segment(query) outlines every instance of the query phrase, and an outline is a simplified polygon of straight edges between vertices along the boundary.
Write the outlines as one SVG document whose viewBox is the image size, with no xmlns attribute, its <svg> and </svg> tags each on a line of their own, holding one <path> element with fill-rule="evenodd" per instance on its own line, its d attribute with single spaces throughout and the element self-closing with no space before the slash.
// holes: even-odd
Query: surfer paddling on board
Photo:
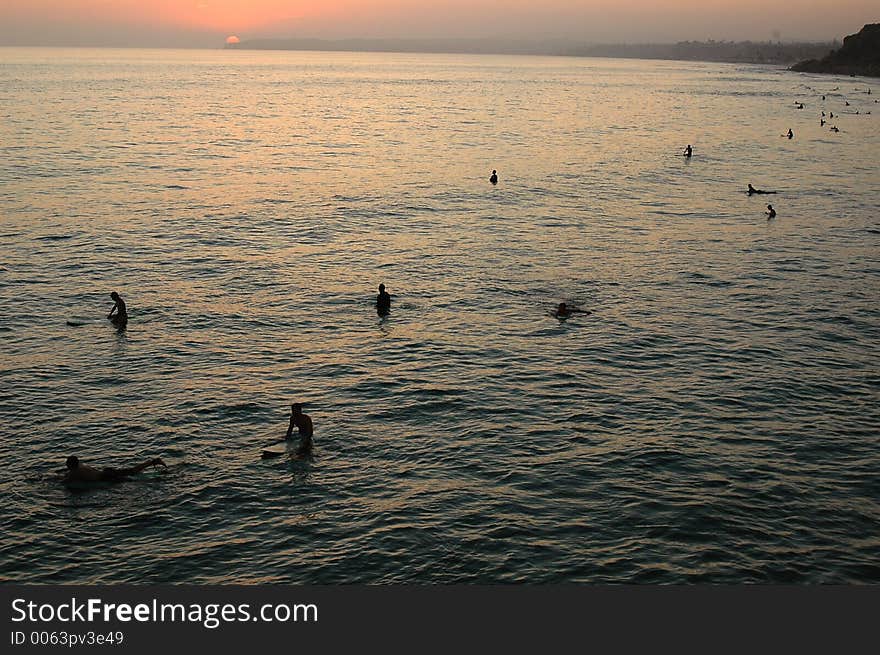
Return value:
<svg viewBox="0 0 880 655">
<path fill-rule="evenodd" d="M 755 189 L 749 182 L 747 191 L 748 195 L 759 194 L 775 194 L 777 191 L 770 191 Z"/>
<path fill-rule="evenodd" d="M 592 313 L 588 310 L 584 310 L 576 307 L 571 307 L 566 304 L 567 303 L 561 302 L 552 314 L 554 317 L 561 319 L 567 318 L 574 313 L 583 313 L 587 314 Z"/>
<path fill-rule="evenodd" d="M 69 456 L 66 461 L 67 471 L 64 478 L 64 482 L 121 482 L 149 467 L 157 466 L 168 467 L 160 458 L 155 458 L 134 466 L 126 468 L 119 468 L 107 467 L 100 469 L 82 463 L 77 456 Z"/>
<path fill-rule="evenodd" d="M 111 299 L 114 300 L 114 305 L 107 317 L 112 322 L 117 325 L 121 325 L 126 323 L 128 319 L 126 304 L 119 294 L 115 291 L 110 294 Z M 114 317 L 114 312 L 116 313 Z"/>
</svg>

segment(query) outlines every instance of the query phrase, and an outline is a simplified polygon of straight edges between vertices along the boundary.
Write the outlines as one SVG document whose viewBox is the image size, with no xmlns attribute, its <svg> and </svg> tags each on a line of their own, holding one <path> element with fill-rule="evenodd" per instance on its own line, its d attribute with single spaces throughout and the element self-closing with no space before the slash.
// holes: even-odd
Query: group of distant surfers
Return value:
<svg viewBox="0 0 880 655">
<path fill-rule="evenodd" d="M 748 196 L 759 194 L 776 194 L 776 191 L 768 191 L 754 188 L 750 182 L 747 189 Z M 766 214 L 769 220 L 775 218 L 777 214 L 772 205 L 768 203 Z M 688 159 L 692 157 L 693 153 L 692 145 L 688 144 L 684 150 L 683 156 Z M 790 127 L 786 134 L 782 135 L 790 140 L 794 138 L 794 132 Z M 824 126 L 826 122 L 825 119 L 825 110 L 821 112 L 820 126 Z M 804 104 L 796 101 L 795 106 L 799 109 L 804 109 Z M 836 126 L 831 126 L 830 131 L 837 132 L 841 131 Z M 834 119 L 834 113 L 829 111 L 829 118 Z M 822 94 L 822 100 L 825 101 L 826 97 Z M 850 106 L 849 102 L 845 101 L 846 106 Z M 871 93 L 869 88 L 867 94 Z"/>
<path fill-rule="evenodd" d="M 110 467 L 96 468 L 83 463 L 77 456 L 69 456 L 66 461 L 66 473 L 63 479 L 67 482 L 121 482 L 150 467 L 167 467 L 160 458 L 151 459 L 131 467 L 119 468 Z M 296 428 L 300 443 L 292 455 L 295 460 L 311 456 L 313 445 L 313 426 L 311 418 L 303 412 L 301 403 L 293 403 L 291 407 L 289 425 L 285 436 L 279 443 L 289 443 L 293 441 L 293 429 Z M 128 320 L 128 316 L 126 304 L 120 295 L 115 291 L 110 294 L 114 304 L 107 317 L 116 326 L 124 329 Z M 376 305 L 377 314 L 384 317 L 390 313 L 391 297 L 384 284 L 379 284 Z M 570 306 L 562 301 L 550 314 L 563 321 L 575 313 L 591 313 L 590 311 Z M 747 189 L 748 196 L 757 195 L 776 194 L 776 191 L 770 191 L 754 188 L 750 182 Z M 766 212 L 768 220 L 776 217 L 776 212 L 772 205 L 768 203 Z M 278 457 L 284 453 L 263 450 L 263 458 Z M 493 169 L 488 181 L 497 186 L 498 180 L 497 170 Z M 693 154 L 692 144 L 688 144 L 683 153 L 686 158 L 691 158 Z M 790 128 L 785 136 L 791 140 L 795 135 Z M 821 125 L 825 124 L 825 112 L 822 111 Z M 797 103 L 799 109 L 803 109 L 803 103 Z M 833 120 L 834 115 L 831 111 L 829 115 Z M 832 127 L 832 131 L 839 131 L 836 127 Z"/>
<path fill-rule="evenodd" d="M 127 481 L 132 476 L 148 468 L 168 466 L 159 458 L 151 459 L 130 467 L 107 467 L 99 468 L 83 463 L 78 456 L 72 455 L 67 458 L 64 479 L 65 483 L 113 483 Z M 310 416 L 303 412 L 301 403 L 293 403 L 291 407 L 291 411 L 288 428 L 284 438 L 275 443 L 293 443 L 293 429 L 296 428 L 299 441 L 297 448 L 289 454 L 292 459 L 303 459 L 311 456 L 313 445 L 313 424 Z M 121 328 L 127 323 L 128 317 L 126 304 L 120 295 L 115 290 L 110 295 L 115 304 L 106 318 Z M 376 300 L 376 309 L 379 316 L 386 317 L 390 312 L 392 295 L 388 293 L 384 284 L 379 284 Z M 564 320 L 577 313 L 589 314 L 589 311 L 560 302 L 551 314 L 560 320 Z M 284 455 L 286 453 L 263 449 L 262 458 L 267 459 Z M 493 170 L 493 176 L 497 182 L 497 173 Z"/>
<path fill-rule="evenodd" d="M 756 194 L 776 194 L 776 191 L 770 191 L 755 189 L 749 182 L 747 192 L 749 196 Z M 768 217 L 768 220 L 776 217 L 776 212 L 772 205 L 768 204 L 766 213 Z M 683 155 L 687 158 L 692 157 L 693 150 L 690 144 L 685 149 Z M 788 138 L 793 138 L 793 132 L 789 128 Z"/>
</svg>

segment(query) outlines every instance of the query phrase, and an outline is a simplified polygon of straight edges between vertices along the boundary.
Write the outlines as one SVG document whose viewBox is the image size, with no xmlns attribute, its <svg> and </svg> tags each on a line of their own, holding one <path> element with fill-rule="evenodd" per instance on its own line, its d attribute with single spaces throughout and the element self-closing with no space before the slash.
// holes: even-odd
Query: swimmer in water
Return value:
<svg viewBox="0 0 880 655">
<path fill-rule="evenodd" d="M 686 158 L 690 158 L 692 155 L 692 147 L 689 143 L 686 148 L 683 154 Z"/>
<path fill-rule="evenodd" d="M 794 135 L 793 134 L 793 130 L 792 132 L 791 127 L 788 131 L 787 136 L 788 139 L 792 139 Z"/>
<path fill-rule="evenodd" d="M 768 220 L 772 219 L 776 217 L 776 212 L 772 206 L 772 205 L 768 204 L 767 207 L 768 211 L 766 212 L 768 216 Z"/>
<path fill-rule="evenodd" d="M 498 183 L 498 180 L 497 171 L 493 169 L 492 173 L 489 179 L 490 183 L 494 185 Z"/>
<path fill-rule="evenodd" d="M 382 316 L 386 315 L 390 312 L 391 296 L 385 289 L 385 284 L 380 284 L 378 288 L 379 291 L 376 302 L 377 313 Z"/>
<path fill-rule="evenodd" d="M 128 319 L 126 304 L 116 291 L 110 293 L 111 299 L 114 300 L 114 305 L 107 317 L 112 323 L 119 325 L 126 323 Z M 116 312 L 115 317 L 114 312 Z"/>
<path fill-rule="evenodd" d="M 291 404 L 291 413 L 289 426 L 285 437 L 285 441 L 291 440 L 293 428 L 296 427 L 300 438 L 300 443 L 295 455 L 299 456 L 307 456 L 311 454 L 313 443 L 313 425 L 310 417 L 302 412 L 302 406 L 298 403 Z"/>
<path fill-rule="evenodd" d="M 748 188 L 747 192 L 749 195 L 758 194 L 775 194 L 777 191 L 768 191 L 756 189 L 750 184 L 748 184 Z"/>
<path fill-rule="evenodd" d="M 583 313 L 587 314 L 592 313 L 587 310 L 583 310 L 579 308 L 575 307 L 569 307 L 566 303 L 562 302 L 558 306 L 552 314 L 554 317 L 562 319 L 567 318 L 575 313 Z"/>
<path fill-rule="evenodd" d="M 120 482 L 128 480 L 130 476 L 137 474 L 147 468 L 154 466 L 167 467 L 159 457 L 128 468 L 119 468 L 107 467 L 100 469 L 83 464 L 77 456 L 69 456 L 66 461 L 67 472 L 64 478 L 64 482 Z"/>
</svg>

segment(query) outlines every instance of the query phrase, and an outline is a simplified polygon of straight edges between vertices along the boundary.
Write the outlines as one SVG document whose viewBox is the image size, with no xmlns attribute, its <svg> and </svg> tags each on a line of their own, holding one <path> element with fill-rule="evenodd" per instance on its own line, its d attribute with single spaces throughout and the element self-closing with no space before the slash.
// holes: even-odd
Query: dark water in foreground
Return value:
<svg viewBox="0 0 880 655">
<path fill-rule="evenodd" d="M 0 50 L 0 396 L 4 508 L 0 522 L 0 579 L 33 582 L 343 583 L 451 582 L 880 582 L 880 452 L 878 134 L 880 86 L 858 79 L 808 76 L 757 67 L 641 61 L 302 53 L 7 50 Z M 53 476 L 72 452 L 96 464 L 125 463 L 160 455 L 171 468 L 113 488 L 67 491 Z M 257 455 L 268 438 L 283 433 L 290 401 L 300 399 L 315 422 L 316 452 L 311 462 L 263 461 Z M 102 322 L 113 288 L 127 299 L 132 319 L 123 333 Z M 380 281 L 395 295 L 391 316 L 380 321 L 370 303 Z M 746 183 L 773 190 L 778 219 L 765 220 L 766 198 L 745 196 Z M 560 322 L 547 313 L 560 300 L 594 311 Z M 819 110 L 834 111 L 839 134 L 819 126 Z M 688 142 L 696 149 L 691 162 L 677 155 Z M 494 167 L 502 178 L 497 188 L 485 182 Z"/>
</svg>

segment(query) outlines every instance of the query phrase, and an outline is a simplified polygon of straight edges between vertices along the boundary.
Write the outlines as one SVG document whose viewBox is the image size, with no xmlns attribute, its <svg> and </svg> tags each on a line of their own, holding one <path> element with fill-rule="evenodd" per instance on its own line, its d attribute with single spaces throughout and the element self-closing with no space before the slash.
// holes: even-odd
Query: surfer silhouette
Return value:
<svg viewBox="0 0 880 655">
<path fill-rule="evenodd" d="M 128 318 L 126 305 L 124 301 L 118 293 L 114 291 L 115 292 L 111 292 L 110 296 L 114 301 L 114 305 L 107 317 L 112 322 L 118 326 L 127 322 Z"/>
<path fill-rule="evenodd" d="M 121 482 L 149 467 L 156 466 L 168 467 L 160 458 L 155 458 L 134 466 L 125 468 L 119 468 L 107 467 L 100 469 L 82 463 L 77 456 L 69 456 L 66 461 L 67 471 L 64 478 L 64 482 Z"/>
<path fill-rule="evenodd" d="M 768 191 L 764 190 L 756 189 L 750 184 L 748 184 L 748 188 L 747 192 L 749 195 L 758 194 L 775 194 L 777 191 Z"/>
<path fill-rule="evenodd" d="M 494 185 L 498 183 L 498 180 L 497 171 L 493 169 L 492 173 L 489 179 L 490 183 Z"/>
<path fill-rule="evenodd" d="M 768 204 L 767 207 L 768 211 L 766 212 L 768 216 L 768 220 L 772 219 L 776 217 L 776 212 L 772 206 L 772 205 Z"/>
<path fill-rule="evenodd" d="M 568 306 L 565 302 L 561 302 L 557 307 L 552 314 L 554 317 L 562 319 L 567 318 L 575 313 L 583 313 L 587 314 L 591 313 L 590 311 L 581 309 L 580 308 Z"/>
<path fill-rule="evenodd" d="M 297 456 L 306 456 L 311 454 L 313 443 L 313 426 L 311 418 L 302 412 L 302 405 L 298 403 L 291 404 L 291 413 L 289 426 L 285 437 L 285 441 L 291 440 L 293 428 L 296 427 L 300 438 L 300 443 L 296 453 Z"/>
<path fill-rule="evenodd" d="M 380 284 L 378 288 L 379 292 L 377 296 L 376 304 L 377 312 L 380 316 L 386 315 L 390 312 L 391 298 L 390 294 L 385 289 L 385 284 Z"/>
</svg>

